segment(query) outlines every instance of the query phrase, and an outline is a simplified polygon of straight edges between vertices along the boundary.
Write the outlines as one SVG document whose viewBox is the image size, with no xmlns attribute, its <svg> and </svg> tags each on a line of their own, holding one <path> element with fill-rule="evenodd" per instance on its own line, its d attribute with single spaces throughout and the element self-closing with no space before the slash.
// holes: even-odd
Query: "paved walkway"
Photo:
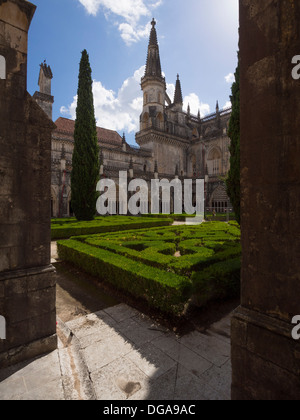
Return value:
<svg viewBox="0 0 300 420">
<path fill-rule="evenodd" d="M 64 323 L 58 319 L 59 348 L 52 353 L 10 368 L 0 370 L 0 400 L 176 400 L 230 400 L 231 369 L 230 360 L 230 316 L 215 324 L 204 334 L 195 331 L 180 338 L 165 328 L 153 323 L 149 318 L 123 303 L 116 306 Z"/>
<path fill-rule="evenodd" d="M 143 314 L 124 304 L 118 304 L 64 323 L 61 319 L 57 318 L 58 349 L 50 354 L 4 369 L 0 369 L 0 400 L 226 400 L 230 399 L 231 375 L 230 352 L 230 315 L 213 325 L 205 334 L 195 331 L 182 337 L 156 323 Z M 52 263 L 56 263 L 57 257 L 56 243 L 52 241 L 51 248 Z"/>
</svg>

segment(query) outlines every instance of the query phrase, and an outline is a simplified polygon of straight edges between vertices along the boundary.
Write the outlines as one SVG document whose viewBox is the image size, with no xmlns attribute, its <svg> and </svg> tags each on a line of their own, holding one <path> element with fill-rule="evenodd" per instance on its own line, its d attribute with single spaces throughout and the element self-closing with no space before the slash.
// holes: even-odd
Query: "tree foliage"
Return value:
<svg viewBox="0 0 300 420">
<path fill-rule="evenodd" d="M 232 86 L 232 93 L 231 97 L 232 107 L 232 112 L 229 124 L 229 128 L 228 135 L 231 140 L 231 144 L 229 149 L 231 154 L 230 163 L 230 170 L 226 181 L 227 191 L 228 196 L 229 196 L 235 212 L 236 219 L 240 225 L 240 67 L 238 61 L 238 65 L 235 74 L 235 81 Z"/>
<path fill-rule="evenodd" d="M 85 49 L 82 53 L 79 72 L 78 95 L 74 136 L 74 148 L 72 162 L 71 185 L 71 193 L 72 195 L 71 204 L 75 215 L 78 220 L 93 220 L 96 212 L 96 203 L 97 197 L 96 186 L 99 179 L 100 164 L 99 163 L 99 150 L 96 125 L 93 95 L 92 88 L 92 73 L 89 61 L 88 53 Z"/>
</svg>

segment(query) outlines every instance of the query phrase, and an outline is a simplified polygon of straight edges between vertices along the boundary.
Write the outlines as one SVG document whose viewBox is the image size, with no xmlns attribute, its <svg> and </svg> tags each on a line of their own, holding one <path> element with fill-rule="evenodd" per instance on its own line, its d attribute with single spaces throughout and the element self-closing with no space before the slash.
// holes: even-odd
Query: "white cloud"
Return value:
<svg viewBox="0 0 300 420">
<path fill-rule="evenodd" d="M 129 133 L 134 133 L 140 130 L 140 114 L 142 113 L 143 103 L 142 90 L 141 92 L 140 83 L 145 71 L 145 66 L 142 66 L 130 77 L 125 80 L 118 92 L 108 89 L 99 81 L 93 81 L 93 89 L 95 113 L 97 125 L 107 129 L 115 130 L 121 133 L 125 131 Z M 184 109 L 186 109 L 189 102 L 192 114 L 197 115 L 199 108 L 202 118 L 210 112 L 209 105 L 202 103 L 196 94 L 192 93 L 184 98 Z M 74 96 L 73 101 L 68 107 L 62 106 L 60 109 L 61 114 L 72 119 L 76 119 L 77 96 Z M 175 84 L 167 84 L 167 92 L 172 102 L 173 101 L 175 89 Z"/>
<path fill-rule="evenodd" d="M 227 101 L 223 107 L 223 109 L 225 109 L 231 107 L 232 105 L 231 101 Z"/>
<path fill-rule="evenodd" d="M 229 73 L 226 77 L 225 75 L 225 79 L 226 83 L 230 84 L 234 83 L 235 79 L 235 77 L 233 73 Z"/>
<path fill-rule="evenodd" d="M 210 106 L 207 104 L 201 102 L 199 98 L 195 93 L 192 93 L 184 97 L 183 102 L 183 110 L 187 111 L 188 105 L 190 105 L 191 114 L 196 115 L 197 115 L 199 110 L 200 110 L 200 114 L 202 118 L 206 115 L 210 113 Z M 175 85 L 173 84 L 167 84 L 167 94 L 173 103 L 175 91 Z"/>
<path fill-rule="evenodd" d="M 167 84 L 167 93 L 171 101 L 173 102 L 175 91 L 175 85 L 173 84 Z"/>
<path fill-rule="evenodd" d="M 145 27 L 139 26 L 135 26 L 128 23 L 123 23 L 119 25 L 119 30 L 121 34 L 121 36 L 125 43 L 129 46 L 133 43 L 135 43 L 144 38 L 148 37 L 148 36 L 150 32 L 151 25 L 149 22 Z"/>
<path fill-rule="evenodd" d="M 210 106 L 207 104 L 201 102 L 199 98 L 195 93 L 192 93 L 184 97 L 183 103 L 183 107 L 186 111 L 189 104 L 190 106 L 191 114 L 197 115 L 198 114 L 198 110 L 200 110 L 200 114 L 202 118 L 206 115 L 210 113 Z"/>
<path fill-rule="evenodd" d="M 144 74 L 145 66 L 143 66 L 135 72 L 133 76 L 125 80 L 122 86 L 117 93 L 111 90 L 106 89 L 100 81 L 93 81 L 93 88 L 95 113 L 97 125 L 105 128 L 115 130 L 119 132 L 126 131 L 130 133 L 139 131 L 139 117 L 142 111 L 143 102 L 141 89 L 140 88 L 140 82 L 141 78 Z M 63 106 L 60 110 L 61 114 L 68 116 L 74 120 L 76 116 L 77 96 L 75 96 L 72 103 L 67 107 Z"/>
<path fill-rule="evenodd" d="M 151 0 L 79 0 L 89 14 L 96 16 L 101 9 L 108 20 L 111 16 L 114 24 L 117 25 L 122 38 L 128 46 L 149 35 L 150 27 L 150 22 L 145 27 L 139 23 L 142 18 L 148 17 L 150 21 L 151 12 L 162 4 L 163 0 L 159 0 L 155 1 Z M 121 23 L 119 20 L 120 18 L 124 20 Z"/>
</svg>

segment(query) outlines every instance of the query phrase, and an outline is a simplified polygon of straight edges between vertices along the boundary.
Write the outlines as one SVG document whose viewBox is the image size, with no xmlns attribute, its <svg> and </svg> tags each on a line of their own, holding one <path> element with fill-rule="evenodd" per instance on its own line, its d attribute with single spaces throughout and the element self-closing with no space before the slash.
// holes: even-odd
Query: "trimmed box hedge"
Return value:
<svg viewBox="0 0 300 420">
<path fill-rule="evenodd" d="M 165 311 L 178 314 L 182 312 L 185 304 L 191 293 L 191 284 L 190 280 L 181 276 L 171 273 L 161 271 L 155 268 L 117 254 L 108 251 L 104 249 L 93 247 L 73 238 L 67 241 L 58 242 L 58 250 L 60 258 L 70 262 L 87 272 L 105 281 L 107 281 L 119 289 L 124 290 L 139 298 L 144 298 L 150 305 Z"/>
<path fill-rule="evenodd" d="M 110 233 L 74 237 L 67 241 L 58 241 L 58 250 L 60 258 L 70 262 L 90 273 L 97 276 L 119 288 L 127 291 L 136 296 L 147 300 L 150 305 L 165 311 L 180 314 L 190 299 L 197 305 L 202 306 L 212 299 L 229 297 L 238 292 L 240 279 L 239 277 L 241 248 L 240 243 L 240 230 L 236 223 L 211 222 L 195 226 L 176 226 Z"/>
<path fill-rule="evenodd" d="M 88 235 L 109 232 L 116 232 L 125 230 L 151 228 L 154 227 L 168 226 L 172 224 L 172 220 L 167 218 L 162 219 L 158 218 L 154 219 L 150 219 L 142 217 L 120 216 L 108 216 L 106 217 L 97 217 L 94 221 L 80 222 L 73 218 L 67 219 L 53 219 L 51 225 L 51 240 L 67 239 L 73 236 Z"/>
</svg>

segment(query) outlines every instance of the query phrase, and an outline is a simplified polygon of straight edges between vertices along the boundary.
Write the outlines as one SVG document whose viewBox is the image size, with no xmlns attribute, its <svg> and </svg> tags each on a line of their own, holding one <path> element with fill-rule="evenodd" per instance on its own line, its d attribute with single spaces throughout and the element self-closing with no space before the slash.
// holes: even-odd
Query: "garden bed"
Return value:
<svg viewBox="0 0 300 420">
<path fill-rule="evenodd" d="M 121 231 L 135 229 L 153 228 L 154 227 L 168 226 L 172 224 L 173 220 L 166 217 L 164 218 L 155 218 L 151 219 L 143 217 L 123 216 L 109 216 L 105 217 L 98 217 L 91 221 L 84 222 L 78 221 L 74 218 L 64 219 L 52 219 L 51 224 L 51 240 L 67 239 L 73 236 L 87 235 L 91 235 L 100 233 Z"/>
<path fill-rule="evenodd" d="M 234 222 L 229 224 L 216 222 L 193 226 L 167 227 L 151 229 L 146 229 L 97 235 L 87 235 L 79 237 L 74 237 L 67 241 L 58 241 L 58 251 L 61 259 L 72 263 L 89 273 L 98 277 L 112 284 L 116 287 L 129 292 L 134 296 L 144 299 L 152 306 L 170 313 L 180 314 L 190 300 L 201 306 L 214 299 L 232 297 L 238 293 L 239 287 L 240 257 L 241 253 L 240 240 L 240 230 Z"/>
</svg>

